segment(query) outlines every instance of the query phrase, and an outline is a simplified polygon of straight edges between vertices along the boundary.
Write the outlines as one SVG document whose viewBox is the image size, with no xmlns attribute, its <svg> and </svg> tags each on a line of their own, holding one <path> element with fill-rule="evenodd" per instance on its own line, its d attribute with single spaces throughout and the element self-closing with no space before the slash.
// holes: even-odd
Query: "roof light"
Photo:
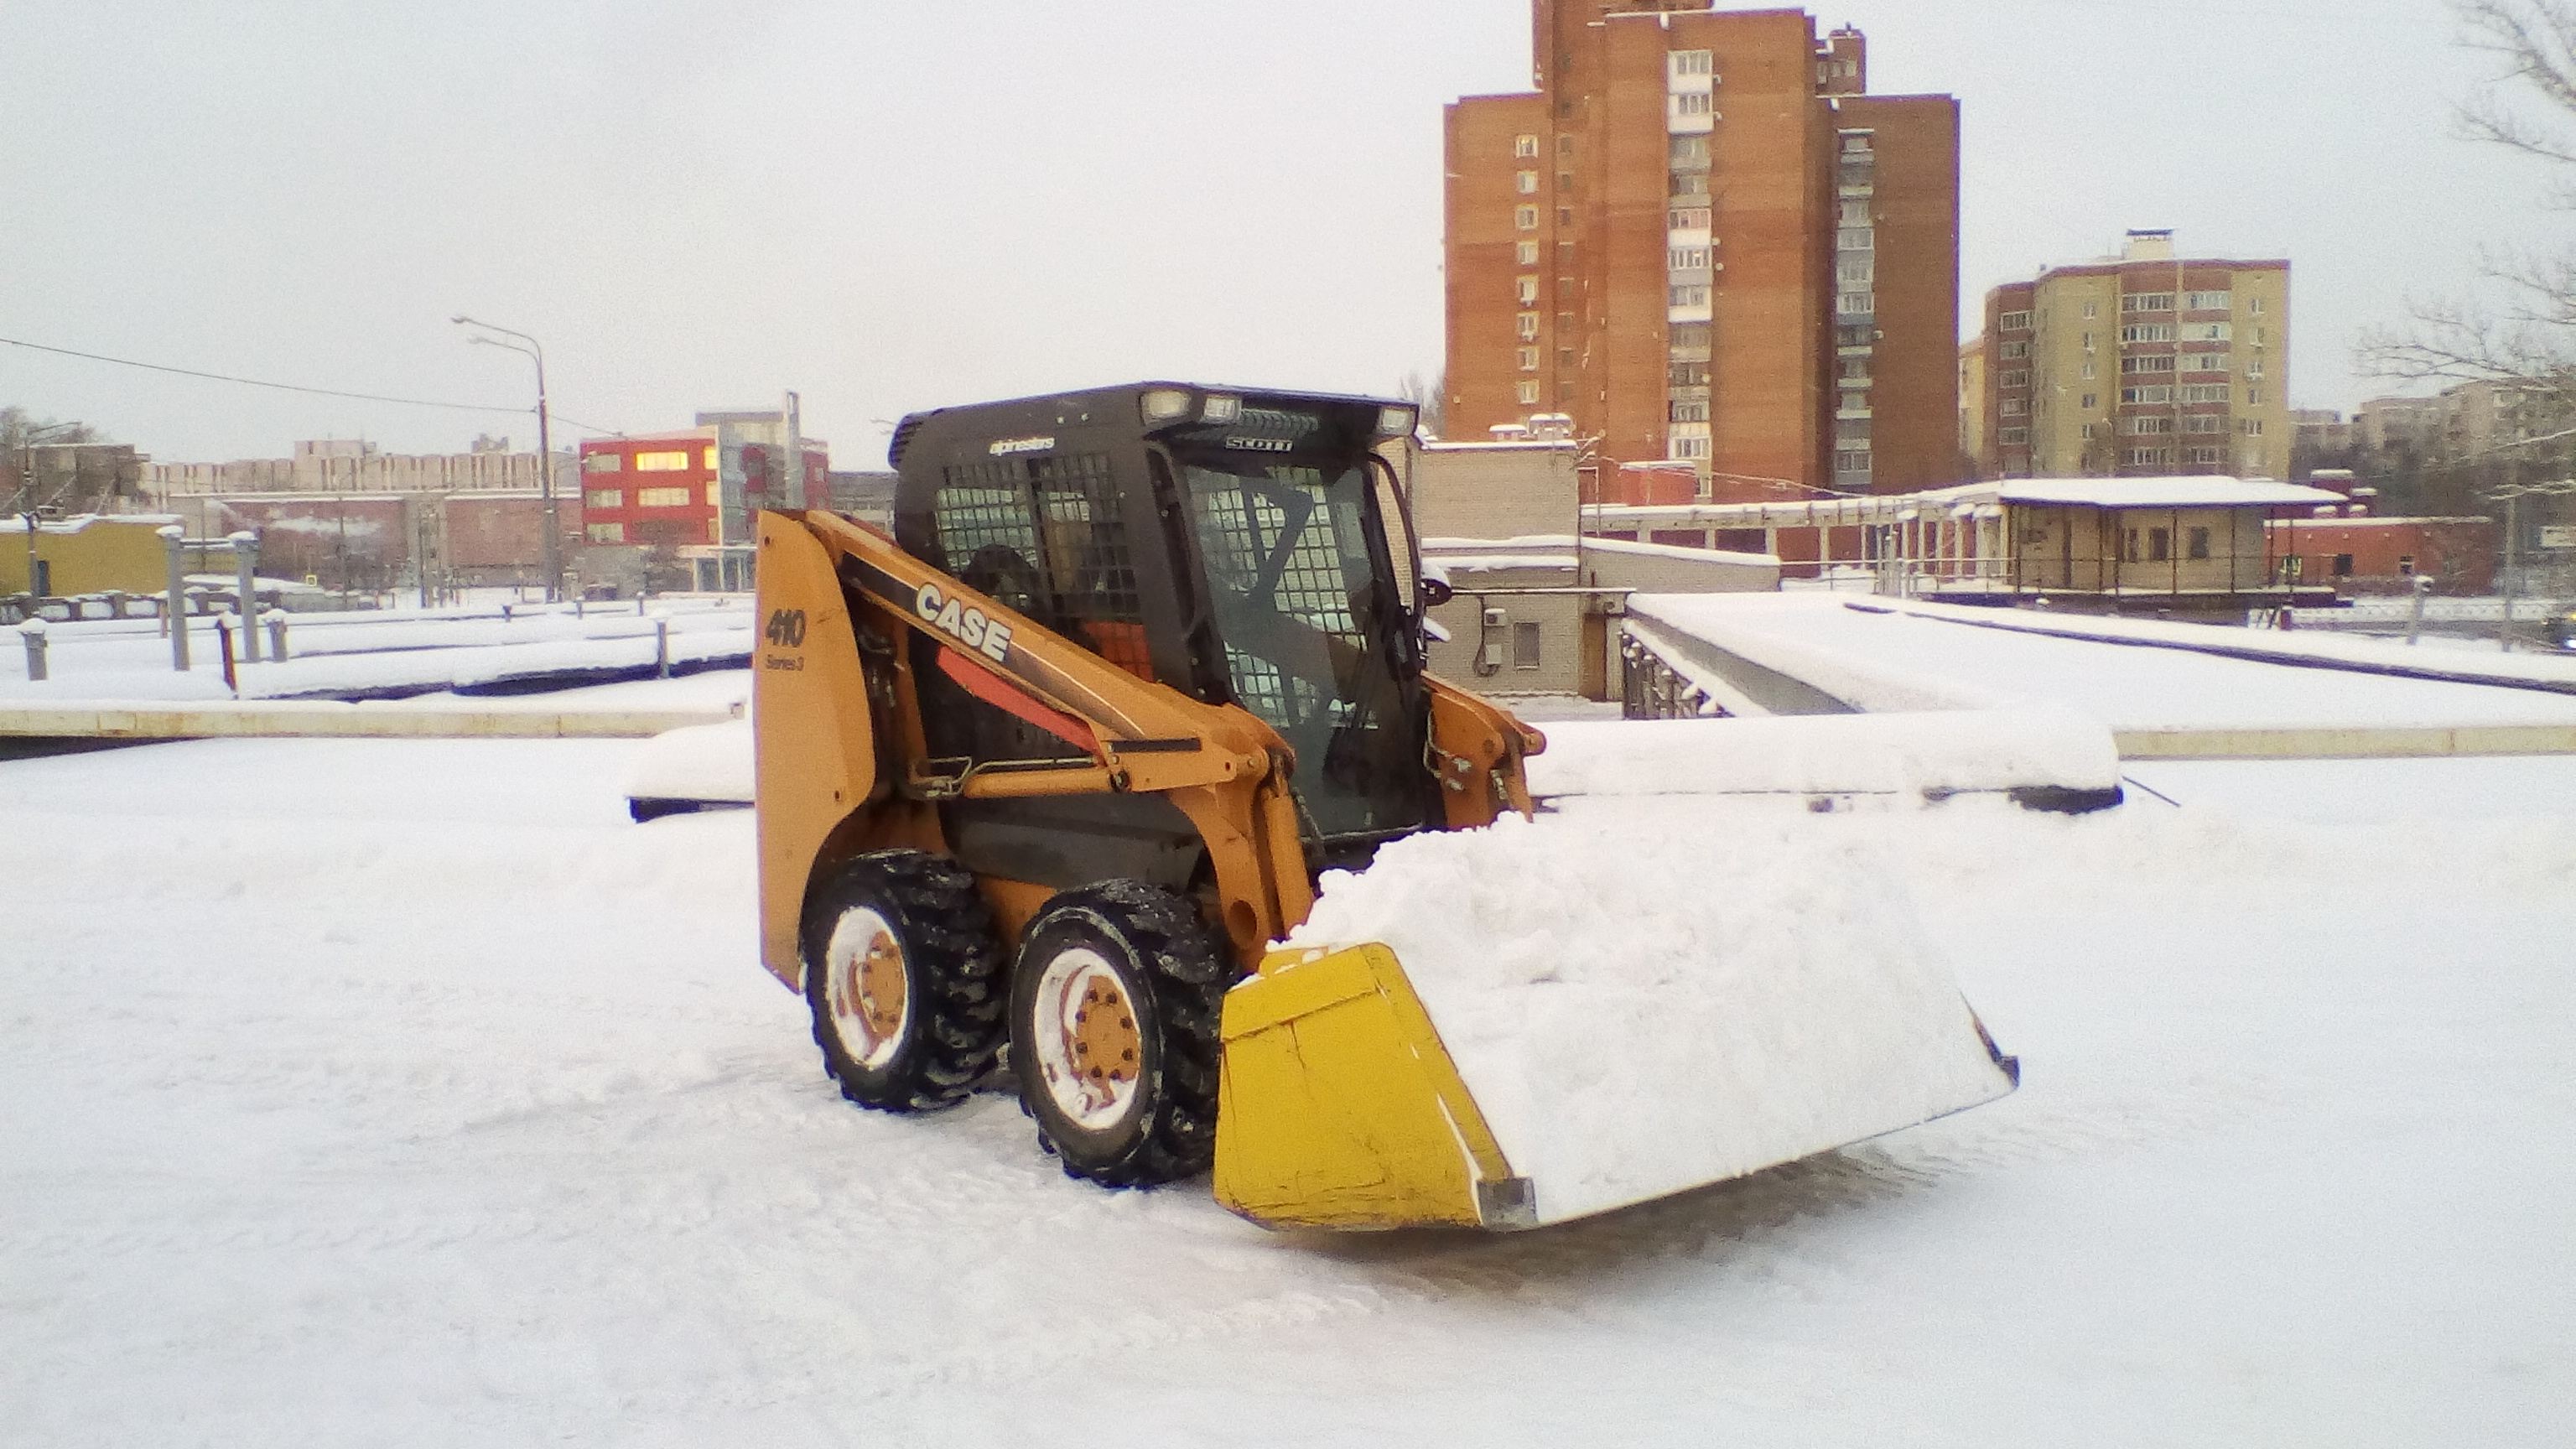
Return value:
<svg viewBox="0 0 2576 1449">
<path fill-rule="evenodd" d="M 1226 395 L 1209 395 L 1204 401 L 1201 417 L 1202 422 L 1218 424 L 1233 423 L 1240 417 L 1242 404 L 1240 398 Z"/>
<path fill-rule="evenodd" d="M 1191 402 L 1191 395 L 1187 390 L 1173 389 L 1153 389 L 1143 393 L 1140 398 L 1140 407 L 1144 421 L 1150 424 L 1162 424 L 1178 421 L 1187 415 Z"/>
<path fill-rule="evenodd" d="M 1416 408 L 1411 406 L 1385 406 L 1380 409 L 1375 436 L 1383 440 L 1410 436 L 1416 429 L 1418 413 Z"/>
</svg>

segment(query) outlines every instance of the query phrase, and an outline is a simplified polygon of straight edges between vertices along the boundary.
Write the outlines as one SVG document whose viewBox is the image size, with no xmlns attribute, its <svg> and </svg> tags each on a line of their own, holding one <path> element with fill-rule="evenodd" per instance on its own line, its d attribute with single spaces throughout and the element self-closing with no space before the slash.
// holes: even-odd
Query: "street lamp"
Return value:
<svg viewBox="0 0 2576 1449">
<path fill-rule="evenodd" d="M 521 340 L 524 346 L 489 336 L 472 336 L 471 343 L 499 346 L 531 357 L 535 365 L 538 397 L 537 416 L 539 426 L 540 490 L 544 508 L 544 530 L 545 598 L 550 603 L 558 601 L 562 573 L 561 538 L 550 443 L 550 424 L 542 348 L 533 336 L 461 315 L 452 316 L 451 323 L 476 327 Z"/>
<path fill-rule="evenodd" d="M 35 459 L 38 437 L 79 430 L 83 424 L 72 422 L 29 428 L 22 438 L 21 484 L 19 506 L 26 534 L 27 550 L 27 591 L 31 600 L 42 595 L 38 586 L 38 528 L 40 512 L 36 496 Z"/>
</svg>

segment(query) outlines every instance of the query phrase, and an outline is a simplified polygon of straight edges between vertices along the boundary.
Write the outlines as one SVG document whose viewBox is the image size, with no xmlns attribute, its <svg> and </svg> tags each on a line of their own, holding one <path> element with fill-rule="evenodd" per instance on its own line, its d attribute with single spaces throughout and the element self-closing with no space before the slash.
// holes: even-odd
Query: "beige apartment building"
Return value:
<svg viewBox="0 0 2576 1449">
<path fill-rule="evenodd" d="M 2177 255 L 2170 231 L 2131 232 L 2120 259 L 2047 269 L 2033 282 L 2005 285 L 1987 293 L 1984 332 L 1971 347 L 1983 356 L 1974 380 L 1963 366 L 1961 406 L 1970 405 L 1969 383 L 1980 382 L 1973 456 L 1984 478 L 2213 475 L 2267 478 L 2286 476 L 2294 434 L 2288 401 L 2289 263 L 2285 260 L 2186 259 Z"/>
</svg>

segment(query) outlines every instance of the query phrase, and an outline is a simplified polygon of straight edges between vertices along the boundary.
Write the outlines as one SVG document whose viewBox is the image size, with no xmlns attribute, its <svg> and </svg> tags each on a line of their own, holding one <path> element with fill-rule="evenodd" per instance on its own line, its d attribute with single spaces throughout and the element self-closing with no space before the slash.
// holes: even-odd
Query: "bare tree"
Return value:
<svg viewBox="0 0 2576 1449">
<path fill-rule="evenodd" d="M 1419 425 L 1432 437 L 1442 437 L 1445 417 L 1445 370 L 1427 379 L 1418 371 L 1408 372 L 1399 382 L 1396 395 L 1403 400 L 1415 403 L 1419 409 Z"/>
<path fill-rule="evenodd" d="M 2404 381 L 2485 381 L 2524 384 L 2554 394 L 2563 410 L 2576 399 L 2576 251 L 2538 252 L 2482 251 L 2475 269 L 2483 295 L 2457 295 L 2413 303 L 2409 326 L 2364 331 L 2355 350 L 2363 372 Z M 2454 113 L 2466 139 L 2514 150 L 2541 162 L 2554 173 L 2546 194 L 2551 205 L 2576 211 L 2576 0 L 2451 0 L 2467 46 L 2497 59 L 2499 74 Z"/>
</svg>

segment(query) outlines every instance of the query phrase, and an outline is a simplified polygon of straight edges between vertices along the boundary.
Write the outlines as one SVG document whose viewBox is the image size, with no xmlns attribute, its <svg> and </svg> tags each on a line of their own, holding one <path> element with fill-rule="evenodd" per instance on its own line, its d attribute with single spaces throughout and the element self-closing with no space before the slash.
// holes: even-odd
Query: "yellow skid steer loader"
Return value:
<svg viewBox="0 0 2576 1449">
<path fill-rule="evenodd" d="M 1562 1197 L 1494 1131 L 1402 963 L 1383 941 L 1276 947 L 1309 917 L 1326 871 L 1363 872 L 1391 842 L 1531 816 L 1522 760 L 1545 746 L 1537 730 L 1423 671 L 1424 613 L 1446 590 L 1420 573 L 1405 501 L 1377 449 L 1414 431 L 1413 408 L 1384 400 L 1152 383 L 915 414 L 900 423 L 889 450 L 900 475 L 893 536 L 828 512 L 759 514 L 755 726 L 763 961 L 806 998 L 827 1069 L 853 1102 L 900 1113 L 945 1107 L 1008 1068 L 1046 1146 L 1071 1174 L 1113 1187 L 1162 1183 L 1208 1171 L 1225 1206 L 1267 1225 L 1529 1227 L 1617 1204 L 1582 1192 Z M 1745 1147 L 1717 1175 L 1730 1175 L 1924 1120 L 2010 1091 L 2013 1074 L 1953 990 L 1925 1050 L 1944 1059 L 1892 1097 Z"/>
</svg>

